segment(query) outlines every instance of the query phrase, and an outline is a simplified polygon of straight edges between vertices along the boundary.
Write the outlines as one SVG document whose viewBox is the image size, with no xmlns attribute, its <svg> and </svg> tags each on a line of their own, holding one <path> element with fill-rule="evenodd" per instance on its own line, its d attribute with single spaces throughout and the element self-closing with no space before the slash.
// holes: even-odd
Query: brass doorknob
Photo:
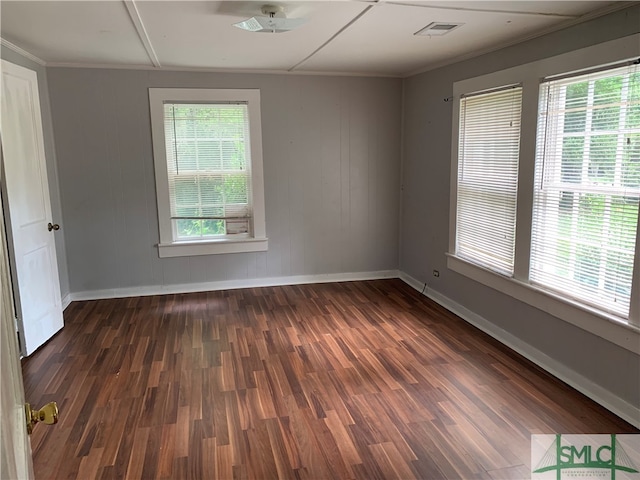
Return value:
<svg viewBox="0 0 640 480">
<path fill-rule="evenodd" d="M 47 227 L 49 232 L 50 232 L 53 230 L 58 231 L 60 228 L 59 224 L 53 224 L 50 222 L 49 222 Z"/>
<path fill-rule="evenodd" d="M 28 434 L 32 434 L 33 427 L 36 423 L 41 422 L 50 425 L 58 423 L 58 407 L 56 402 L 50 402 L 38 410 L 31 409 L 31 405 L 27 403 L 25 405 L 26 421 Z"/>
</svg>

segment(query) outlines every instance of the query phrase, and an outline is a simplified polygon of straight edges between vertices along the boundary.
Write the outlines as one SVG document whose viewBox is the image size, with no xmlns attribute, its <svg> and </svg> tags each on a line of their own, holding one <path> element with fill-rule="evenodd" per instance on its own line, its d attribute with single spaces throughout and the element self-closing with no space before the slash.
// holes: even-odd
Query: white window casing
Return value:
<svg viewBox="0 0 640 480">
<path fill-rule="evenodd" d="M 486 92 L 479 92 L 462 96 L 460 103 L 458 162 L 456 255 L 510 277 L 514 267 L 516 215 L 522 93 L 522 86 L 509 86 Z"/>
<path fill-rule="evenodd" d="M 150 88 L 149 93 L 160 235 L 159 256 L 166 257 L 263 251 L 267 250 L 264 197 L 260 101 L 260 91 L 253 89 L 200 89 Z"/>
<path fill-rule="evenodd" d="M 635 133 L 623 123 L 628 116 L 618 115 L 615 133 L 606 123 L 616 116 L 611 112 L 631 108 L 622 104 L 622 97 L 608 105 L 603 97 L 591 109 L 600 110 L 598 132 L 582 135 L 583 145 L 600 147 L 600 154 L 582 161 L 581 172 L 596 172 L 599 168 L 601 194 L 609 196 L 609 227 L 601 229 L 600 234 L 607 255 L 598 257 L 598 271 L 609 272 L 597 282 L 616 299 L 609 303 L 598 298 L 591 292 L 587 295 L 575 295 L 564 290 L 569 282 L 549 284 L 539 272 L 550 269 L 538 261 L 542 258 L 554 259 L 544 251 L 550 249 L 548 239 L 552 236 L 554 215 L 557 221 L 560 199 L 557 193 L 555 201 L 547 195 L 546 211 L 541 185 L 552 190 L 561 188 L 552 180 L 562 179 L 562 160 L 547 158 L 547 178 L 541 158 L 544 149 L 538 134 L 540 99 L 539 91 L 552 81 L 570 83 L 572 77 L 591 71 L 597 76 L 625 62 L 631 64 L 640 57 L 640 33 L 535 62 L 453 83 L 452 148 L 448 267 L 454 271 L 535 307 L 636 353 L 640 353 L 640 239 L 636 207 L 620 204 L 625 199 L 637 202 L 637 192 L 631 184 L 629 162 L 625 159 L 635 153 Z M 512 274 L 467 257 L 457 250 L 460 153 L 461 102 L 466 94 L 493 90 L 506 85 L 522 85 L 521 133 L 518 172 L 514 262 Z M 553 141 L 560 147 L 567 137 L 581 137 L 577 132 L 564 132 L 564 126 L 555 125 L 554 129 L 562 134 Z M 607 247 L 611 234 L 621 223 L 627 225 L 623 232 L 618 228 L 618 244 Z M 603 153 L 615 137 L 616 152 L 614 156 Z M 595 273 L 590 264 L 584 260 L 583 271 Z M 587 231 L 594 232 L 600 221 L 593 220 Z M 582 234 L 574 247 L 585 239 L 587 243 L 594 240 Z M 612 257 L 625 258 L 616 267 Z M 608 135 L 612 137 L 592 140 L 591 136 Z M 581 196 L 587 194 L 581 190 L 593 187 L 585 185 L 579 188 Z M 615 185 L 624 186 L 624 191 L 616 191 Z M 631 226 L 636 218 L 636 227 Z M 611 183 L 605 186 L 603 180 Z"/>
<path fill-rule="evenodd" d="M 531 282 L 624 318 L 628 319 L 640 197 L 640 68 L 634 64 L 556 80 L 545 81 L 541 84 L 533 213 L 533 223 L 530 276 Z"/>
</svg>

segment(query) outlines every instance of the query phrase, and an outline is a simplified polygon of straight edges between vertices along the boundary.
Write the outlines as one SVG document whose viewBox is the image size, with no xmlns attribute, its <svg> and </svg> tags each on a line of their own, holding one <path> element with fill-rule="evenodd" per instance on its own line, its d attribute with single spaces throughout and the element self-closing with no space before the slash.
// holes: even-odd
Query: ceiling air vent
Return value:
<svg viewBox="0 0 640 480">
<path fill-rule="evenodd" d="M 428 25 L 414 34 L 414 35 L 425 36 L 442 36 L 463 25 L 463 23 L 434 22 Z"/>
</svg>

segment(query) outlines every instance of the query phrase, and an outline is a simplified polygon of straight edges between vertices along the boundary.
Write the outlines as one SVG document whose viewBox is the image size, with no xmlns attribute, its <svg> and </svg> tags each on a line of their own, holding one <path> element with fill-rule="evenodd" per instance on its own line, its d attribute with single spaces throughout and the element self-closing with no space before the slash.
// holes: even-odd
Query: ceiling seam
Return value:
<svg viewBox="0 0 640 480">
<path fill-rule="evenodd" d="M 525 36 L 492 47 L 450 58 L 422 68 L 411 71 L 390 73 L 372 72 L 323 72 L 315 71 L 310 73 L 316 75 L 337 75 L 406 78 L 455 63 L 518 44 L 601 16 L 610 13 L 628 8 L 630 2 L 616 2 L 616 3 L 587 13 Z M 273 73 L 277 74 L 290 73 L 305 74 L 305 70 L 295 70 L 308 61 L 363 16 L 374 6 L 386 5 L 410 6 L 428 8 L 438 8 L 453 9 L 457 7 L 433 7 L 429 5 L 417 5 L 402 1 L 382 0 L 375 3 L 369 2 L 362 2 L 366 7 L 318 48 L 302 60 L 287 70 L 236 69 L 212 68 L 180 68 L 170 67 L 166 70 L 191 71 L 234 71 L 246 73 Z M 136 0 L 122 0 L 153 65 L 138 65 L 127 67 L 137 69 L 164 69 L 156 55 L 137 8 Z M 106 64 L 94 64 L 88 65 L 45 61 L 1 37 L 0 38 L 2 46 L 16 52 L 40 65 L 49 67 L 122 68 L 122 66 Z M 145 37 L 148 43 L 148 48 L 144 41 Z"/>
<path fill-rule="evenodd" d="M 155 67 L 162 67 L 156 54 L 150 39 L 145 28 L 141 17 L 134 0 L 122 0 L 128 12 L 134 26 L 150 60 Z"/>
<path fill-rule="evenodd" d="M 340 29 L 321 45 L 317 48 L 311 53 L 288 70 L 291 72 L 298 68 L 301 65 L 306 62 L 319 52 L 346 30 L 356 22 L 363 16 L 371 9 L 377 4 L 370 4 L 366 8 L 350 21 Z"/>
<path fill-rule="evenodd" d="M 431 71 L 457 63 L 475 58 L 538 38 L 598 18 L 630 7 L 625 1 L 616 3 L 587 13 L 580 16 L 543 29 L 513 40 L 465 54 L 447 59 L 443 61 L 435 63 L 429 66 L 399 75 L 403 78 L 407 78 Z"/>
<path fill-rule="evenodd" d="M 578 18 L 582 15 L 570 14 L 565 14 L 541 12 L 527 11 L 519 11 L 495 9 L 469 8 L 470 7 L 457 7 L 442 5 L 434 5 L 416 4 L 404 2 L 392 1 L 388 1 L 383 4 L 398 6 L 445 10 L 474 12 L 483 13 L 494 13 L 516 15 L 539 16 L 565 18 Z"/>
</svg>

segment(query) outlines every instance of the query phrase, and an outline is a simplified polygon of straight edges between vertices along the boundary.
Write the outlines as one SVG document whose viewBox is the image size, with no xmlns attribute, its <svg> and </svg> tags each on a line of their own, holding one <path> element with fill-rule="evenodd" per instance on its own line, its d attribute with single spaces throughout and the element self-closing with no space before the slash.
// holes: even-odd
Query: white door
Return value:
<svg viewBox="0 0 640 480">
<path fill-rule="evenodd" d="M 0 131 L 3 153 L 7 205 L 5 209 L 10 244 L 13 254 L 13 285 L 15 290 L 18 325 L 23 341 L 23 355 L 29 355 L 58 331 L 63 325 L 60 291 L 55 245 L 55 231 L 48 228 L 52 220 L 45 159 L 42 124 L 36 72 L 2 60 L 2 77 Z"/>
<path fill-rule="evenodd" d="M 8 269 L 7 245 L 4 233 L 4 223 L 1 213 L 2 209 L 0 204 L 0 371 L 2 388 L 0 390 L 0 417 L 1 421 L 0 436 L 0 479 L 16 479 L 33 478 L 33 469 L 30 444 L 27 434 L 26 426 L 24 390 L 19 361 L 19 355 L 14 325 L 14 314 L 11 288 Z"/>
</svg>

